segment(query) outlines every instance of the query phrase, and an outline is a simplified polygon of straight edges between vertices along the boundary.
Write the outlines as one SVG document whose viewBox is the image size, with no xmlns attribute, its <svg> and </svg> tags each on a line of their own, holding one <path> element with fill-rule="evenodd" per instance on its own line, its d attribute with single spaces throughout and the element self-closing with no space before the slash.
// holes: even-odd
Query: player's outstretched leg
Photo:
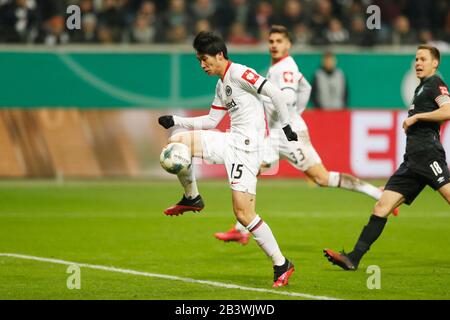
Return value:
<svg viewBox="0 0 450 320">
<path fill-rule="evenodd" d="M 323 251 L 327 259 L 332 263 L 339 266 L 345 270 L 356 270 L 358 267 L 360 261 L 367 251 L 369 251 L 370 247 L 378 238 L 381 234 L 387 221 L 387 217 L 381 217 L 374 215 L 372 215 L 369 220 L 368 224 L 364 227 L 354 248 L 353 251 L 347 254 L 344 252 L 337 253 L 330 249 L 324 249 Z"/>
<path fill-rule="evenodd" d="M 247 228 L 252 235 L 254 239 L 264 252 L 272 259 L 274 272 L 274 278 L 273 287 L 280 287 L 288 285 L 288 281 L 295 269 L 293 264 L 288 259 L 284 257 L 270 228 L 257 214 L 256 216 L 247 226 Z"/>
<path fill-rule="evenodd" d="M 403 195 L 393 191 L 387 190 L 383 192 L 381 199 L 376 204 L 374 208 L 374 212 L 370 217 L 368 224 L 363 229 L 355 245 L 353 250 L 349 253 L 342 252 L 338 253 L 330 249 L 324 249 L 323 251 L 327 259 L 334 264 L 339 266 L 345 270 L 356 270 L 362 258 L 369 250 L 371 246 L 379 237 L 384 229 L 388 216 L 392 211 L 393 209 L 397 207 L 405 201 Z"/>
<path fill-rule="evenodd" d="M 199 193 L 193 169 L 192 165 L 187 171 L 176 174 L 184 190 L 183 198 L 176 204 L 164 210 L 165 215 L 176 216 L 182 214 L 187 211 L 191 211 L 196 212 L 201 211 L 204 207 L 204 203 Z M 169 140 L 169 143 L 176 142 L 182 143 L 188 146 L 191 150 L 191 154 L 194 155 L 201 154 L 202 150 L 201 149 L 200 133 L 197 131 L 193 131 L 189 132 L 186 132 L 172 136 Z M 195 143 L 191 143 L 192 140 Z"/>
<path fill-rule="evenodd" d="M 394 208 L 392 211 L 392 213 L 394 216 L 398 216 L 399 212 L 399 207 Z M 383 192 L 385 187 L 384 186 L 380 186 L 379 189 Z"/>
<path fill-rule="evenodd" d="M 238 222 L 237 221 L 235 226 L 234 226 L 229 230 L 225 232 L 219 232 L 214 234 L 215 237 L 219 240 L 226 242 L 238 242 L 242 244 L 242 245 L 246 245 L 248 242 L 250 237 L 250 233 L 248 231 L 243 225 Z"/>
<path fill-rule="evenodd" d="M 294 271 L 294 265 L 283 255 L 273 234 L 268 224 L 261 219 L 254 211 L 255 196 L 249 193 L 233 190 L 233 209 L 237 219 L 242 225 L 246 225 L 247 230 L 252 234 L 254 239 L 260 247 L 272 260 L 274 272 L 274 278 L 273 287 L 280 287 L 288 285 L 289 278 L 290 278 Z"/>
<path fill-rule="evenodd" d="M 327 171 L 323 164 L 316 164 L 306 170 L 305 173 L 319 185 L 323 187 L 340 188 L 347 190 L 363 193 L 376 200 L 380 200 L 384 188 L 378 188 L 371 184 L 367 182 L 348 174 L 337 172 L 331 171 Z M 393 209 L 393 213 L 396 217 L 398 214 L 398 208 Z"/>
</svg>

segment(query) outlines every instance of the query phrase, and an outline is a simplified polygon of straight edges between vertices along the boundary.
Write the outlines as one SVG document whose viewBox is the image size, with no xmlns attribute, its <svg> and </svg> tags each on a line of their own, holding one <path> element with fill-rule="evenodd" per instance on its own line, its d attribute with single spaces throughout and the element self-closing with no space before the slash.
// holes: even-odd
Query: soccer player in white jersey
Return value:
<svg viewBox="0 0 450 320">
<path fill-rule="evenodd" d="M 269 168 L 281 158 L 288 160 L 291 165 L 303 172 L 318 185 L 322 187 L 334 187 L 363 193 L 377 200 L 381 198 L 382 190 L 351 175 L 338 172 L 328 171 L 325 167 L 310 140 L 307 126 L 300 115 L 305 109 L 311 93 L 311 86 L 299 70 L 297 64 L 289 54 L 291 46 L 290 34 L 284 26 L 275 25 L 270 29 L 268 41 L 272 62 L 267 75 L 267 79 L 282 90 L 288 106 L 290 121 L 293 130 L 298 134 L 298 142 L 288 142 L 286 138 L 280 134 L 280 122 L 274 106 L 269 99 L 263 99 L 270 133 L 265 150 L 261 170 L 263 171 Z M 249 234 L 238 221 L 233 228 L 226 232 L 215 233 L 215 237 L 224 241 L 236 241 L 244 244 L 248 243 Z"/>
<path fill-rule="evenodd" d="M 222 38 L 210 32 L 200 32 L 194 40 L 193 46 L 202 69 L 210 76 L 218 76 L 215 97 L 208 115 L 192 118 L 168 115 L 159 118 L 159 122 L 166 130 L 174 125 L 195 130 L 175 134 L 169 138 L 169 143 L 175 142 L 182 143 L 189 147 L 193 157 L 200 157 L 211 163 L 220 163 L 225 165 L 232 193 L 233 210 L 236 218 L 253 236 L 255 240 L 265 253 L 273 260 L 274 278 L 273 288 L 288 285 L 288 279 L 294 271 L 294 265 L 284 257 L 270 228 L 255 211 L 257 175 L 261 164 L 265 132 L 265 120 L 264 109 L 260 94 L 269 97 L 278 113 L 281 125 L 287 140 L 298 140 L 288 123 L 288 109 L 281 90 L 250 68 L 230 61 L 227 54 L 227 48 Z M 179 215 L 186 211 L 201 211 L 204 205 L 198 190 L 192 168 L 186 173 L 179 173 L 178 178 L 185 191 L 181 201 L 163 212 L 167 215 Z M 208 130 L 216 127 L 227 112 L 231 120 L 231 131 L 226 133 Z"/>
</svg>

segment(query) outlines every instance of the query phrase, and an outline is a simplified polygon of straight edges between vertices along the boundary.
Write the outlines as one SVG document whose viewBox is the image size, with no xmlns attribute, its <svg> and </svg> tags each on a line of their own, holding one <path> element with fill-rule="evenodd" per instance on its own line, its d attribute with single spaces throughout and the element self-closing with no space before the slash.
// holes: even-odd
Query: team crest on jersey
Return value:
<svg viewBox="0 0 450 320">
<path fill-rule="evenodd" d="M 439 86 L 440 91 L 442 95 L 449 95 L 448 88 L 445 86 Z"/>
<path fill-rule="evenodd" d="M 423 91 L 423 86 L 422 86 L 417 93 L 416 96 L 420 95 Z"/>
<path fill-rule="evenodd" d="M 242 76 L 242 78 L 253 85 L 254 85 L 259 78 L 259 75 L 258 75 L 250 70 L 246 70 Z"/>
<path fill-rule="evenodd" d="M 284 73 L 283 71 L 283 78 L 285 83 L 294 83 L 294 76 L 293 72 L 289 71 L 285 71 Z"/>
<path fill-rule="evenodd" d="M 227 96 L 230 96 L 232 94 L 232 90 L 230 86 L 228 86 L 227 84 L 226 89 L 225 91 Z"/>
</svg>

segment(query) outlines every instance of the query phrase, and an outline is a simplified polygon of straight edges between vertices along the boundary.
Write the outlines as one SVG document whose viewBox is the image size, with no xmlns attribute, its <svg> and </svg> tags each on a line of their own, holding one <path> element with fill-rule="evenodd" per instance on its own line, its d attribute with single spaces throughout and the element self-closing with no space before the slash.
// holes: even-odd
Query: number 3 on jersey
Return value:
<svg viewBox="0 0 450 320">
<path fill-rule="evenodd" d="M 242 170 L 243 164 L 237 164 L 237 165 L 233 163 L 232 166 L 230 176 L 233 179 L 238 179 L 242 177 Z"/>
<path fill-rule="evenodd" d="M 290 153 L 295 164 L 298 164 L 304 160 L 305 160 L 305 156 L 301 149 L 299 147 L 296 151 L 299 153 L 297 154 L 294 152 L 290 152 Z"/>
</svg>

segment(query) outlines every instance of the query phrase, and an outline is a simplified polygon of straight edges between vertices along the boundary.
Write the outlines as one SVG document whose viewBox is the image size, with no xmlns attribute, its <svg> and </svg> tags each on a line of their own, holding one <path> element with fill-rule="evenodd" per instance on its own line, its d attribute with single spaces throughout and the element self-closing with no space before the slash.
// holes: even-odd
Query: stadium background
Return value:
<svg viewBox="0 0 450 320">
<path fill-rule="evenodd" d="M 189 115 L 208 112 L 216 79 L 206 77 L 200 70 L 189 46 L 193 36 L 199 29 L 215 29 L 224 35 L 229 45 L 232 60 L 249 65 L 264 75 L 270 63 L 264 41 L 270 23 L 284 23 L 292 30 L 295 40 L 292 52 L 304 75 L 311 83 L 314 72 L 320 67 L 321 54 L 326 50 L 337 52 L 338 66 L 346 75 L 350 94 L 347 111 L 329 113 L 308 109 L 304 115 L 309 125 L 313 142 L 329 169 L 350 172 L 363 177 L 388 177 L 400 162 L 404 137 L 400 127 L 404 113 L 393 112 L 406 110 L 416 83 L 413 67 L 414 44 L 425 42 L 435 43 L 444 50 L 440 72 L 444 77 L 450 70 L 446 52 L 450 30 L 450 10 L 447 1 L 346 1 L 328 0 L 312 1 L 182 0 L 160 1 L 124 0 L 37 1 L 33 0 L 2 0 L 0 6 L 0 67 L 2 71 L 0 103 L 0 177 L 166 177 L 158 165 L 157 156 L 168 134 L 155 124 L 157 117 L 165 112 Z M 75 3 L 81 7 L 82 30 L 65 29 L 66 7 Z M 376 3 L 381 9 L 381 30 L 369 30 L 360 24 L 367 19 L 366 7 Z M 199 164 L 198 175 L 205 177 L 225 176 L 220 167 Z M 277 177 L 297 177 L 299 173 L 282 163 Z M 443 143 L 450 146 L 450 132 L 443 130 Z M 376 113 L 361 113 L 356 110 L 384 110 Z M 219 128 L 226 131 L 226 120 Z"/>
<path fill-rule="evenodd" d="M 248 65 L 265 75 L 270 62 L 264 41 L 270 23 L 284 23 L 292 30 L 295 41 L 292 52 L 302 72 L 311 83 L 314 73 L 320 66 L 321 53 L 329 49 L 337 54 L 338 65 L 345 73 L 350 94 L 346 111 L 328 113 L 309 109 L 303 114 L 309 124 L 313 142 L 330 170 L 350 172 L 363 177 L 381 178 L 389 176 L 401 161 L 404 140 L 401 123 L 417 82 L 414 75 L 413 63 L 415 44 L 426 42 L 438 45 L 444 51 L 440 72 L 443 77 L 450 72 L 450 62 L 446 59 L 450 32 L 450 9 L 447 1 L 354 1 L 322 0 L 318 1 L 182 0 L 160 1 L 124 0 L 37 1 L 33 0 L 2 0 L 0 6 L 0 67 L 2 71 L 0 103 L 0 177 L 167 177 L 158 166 L 158 154 L 168 134 L 155 123 L 158 116 L 165 113 L 200 114 L 209 108 L 216 79 L 206 77 L 200 70 L 190 47 L 193 35 L 200 29 L 214 29 L 223 34 L 229 45 L 232 60 Z M 381 13 L 381 30 L 369 30 L 357 23 L 367 20 L 366 7 L 372 4 L 379 5 Z M 75 3 L 81 7 L 82 30 L 65 29 L 66 7 Z M 198 175 L 204 177 L 224 176 L 223 168 L 199 163 Z M 282 163 L 277 177 L 297 177 L 299 173 Z M 443 129 L 444 146 L 450 146 L 450 131 Z M 362 112 L 358 110 L 383 110 L 375 113 Z M 226 131 L 226 120 L 219 128 Z"/>
<path fill-rule="evenodd" d="M 0 135 L 0 175 L 4 177 L 171 177 L 159 168 L 158 155 L 169 134 L 157 124 L 157 117 L 167 113 L 197 115 L 207 113 L 212 99 L 216 80 L 205 76 L 198 67 L 196 59 L 186 47 L 159 46 L 155 48 L 114 48 L 94 47 L 21 48 L 16 46 L 0 49 L 1 88 Z M 405 139 L 401 126 L 412 93 L 417 83 L 412 65 L 414 57 L 413 51 L 402 53 L 386 49 L 380 53 L 366 52 L 362 53 L 350 48 L 336 55 L 340 66 L 345 72 L 350 88 L 349 107 L 342 111 L 328 111 L 308 109 L 303 115 L 309 126 L 313 142 L 329 169 L 352 173 L 361 177 L 382 178 L 389 176 L 402 160 Z M 265 73 L 270 62 L 263 48 L 230 48 L 232 60 L 252 66 L 261 74 Z M 320 52 L 294 49 L 294 56 L 305 76 L 312 82 L 313 73 L 320 65 Z M 210 166 L 197 162 L 199 177 L 223 177 L 225 173 L 221 166 Z M 282 162 L 276 177 L 296 177 L 301 174 Z M 450 132 L 445 125 L 442 131 L 442 140 L 446 148 L 450 147 Z M 446 53 L 439 72 L 445 77 L 450 70 Z M 228 128 L 227 120 L 220 125 L 221 131 Z"/>
</svg>

